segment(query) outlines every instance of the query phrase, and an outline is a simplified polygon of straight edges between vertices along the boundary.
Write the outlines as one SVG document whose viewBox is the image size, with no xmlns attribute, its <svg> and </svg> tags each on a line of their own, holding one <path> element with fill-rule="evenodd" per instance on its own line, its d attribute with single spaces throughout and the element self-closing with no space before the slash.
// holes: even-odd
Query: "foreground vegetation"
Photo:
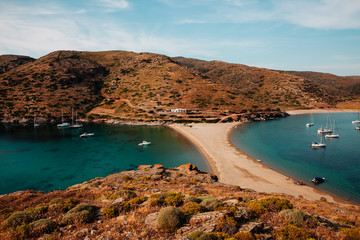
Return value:
<svg viewBox="0 0 360 240">
<path fill-rule="evenodd" d="M 302 198 L 282 195 L 259 193 L 239 187 L 219 183 L 216 176 L 198 171 L 195 166 L 189 164 L 171 169 L 165 169 L 160 165 L 139 166 L 138 170 L 113 174 L 105 178 L 98 178 L 70 187 L 64 191 L 56 191 L 48 193 L 30 191 L 20 192 L 0 196 L 0 239 L 91 239 L 247 239 L 360 239 L 360 207 L 327 202 L 325 198 L 314 202 Z"/>
</svg>

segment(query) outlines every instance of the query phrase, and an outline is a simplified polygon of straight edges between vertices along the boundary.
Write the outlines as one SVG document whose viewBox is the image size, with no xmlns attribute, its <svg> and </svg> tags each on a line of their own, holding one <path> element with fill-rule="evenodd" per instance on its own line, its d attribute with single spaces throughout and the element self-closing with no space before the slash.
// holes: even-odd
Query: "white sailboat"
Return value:
<svg viewBox="0 0 360 240">
<path fill-rule="evenodd" d="M 36 122 L 36 115 L 35 113 L 34 120 L 34 128 L 39 128 L 40 126 L 40 124 Z"/>
<path fill-rule="evenodd" d="M 335 120 L 334 122 L 334 126 L 333 124 L 334 132 L 332 133 L 327 134 L 326 133 L 325 138 L 339 138 L 339 134 L 338 131 L 336 135 L 335 130 Z"/>
<path fill-rule="evenodd" d="M 317 130 L 318 134 L 328 133 L 332 133 L 333 130 L 330 126 L 330 128 L 328 127 L 329 117 L 327 117 L 326 127 L 324 128 L 322 128 L 322 126 Z"/>
<path fill-rule="evenodd" d="M 77 120 L 77 113 L 76 111 L 75 124 L 74 124 L 73 109 L 72 110 L 72 124 L 68 127 L 72 129 L 81 128 L 83 127 L 83 125 L 78 123 Z"/>
<path fill-rule="evenodd" d="M 314 125 L 314 121 L 313 114 L 311 114 L 311 118 L 309 123 L 306 123 L 306 127 L 310 127 Z"/>
<path fill-rule="evenodd" d="M 60 128 L 69 128 L 70 124 L 71 123 L 64 122 L 63 115 L 63 109 L 62 111 L 62 123 L 61 124 L 57 124 L 57 127 Z"/>
<path fill-rule="evenodd" d="M 322 148 L 326 147 L 326 143 L 323 143 L 322 140 L 322 136 L 320 136 L 320 143 L 314 142 L 312 142 L 311 147 L 314 148 Z"/>
<path fill-rule="evenodd" d="M 359 112 L 358 110 L 358 115 L 357 120 L 351 122 L 354 124 L 360 124 L 359 116 Z"/>
<path fill-rule="evenodd" d="M 80 137 L 83 138 L 93 137 L 94 135 L 94 133 L 87 133 L 85 132 L 81 134 Z"/>
</svg>

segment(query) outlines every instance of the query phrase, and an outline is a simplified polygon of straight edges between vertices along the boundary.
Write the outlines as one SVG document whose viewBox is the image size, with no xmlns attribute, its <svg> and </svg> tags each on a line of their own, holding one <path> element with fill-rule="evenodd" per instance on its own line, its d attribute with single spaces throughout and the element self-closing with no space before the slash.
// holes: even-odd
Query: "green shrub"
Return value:
<svg viewBox="0 0 360 240">
<path fill-rule="evenodd" d="M 189 238 L 195 240 L 196 240 L 204 233 L 201 231 L 195 231 L 191 233 L 188 237 Z"/>
<path fill-rule="evenodd" d="M 264 213 L 269 211 L 276 212 L 286 209 L 291 209 L 294 207 L 293 206 L 288 200 L 274 197 L 258 200 L 251 201 L 248 205 L 248 209 L 258 215 L 260 215 Z"/>
<path fill-rule="evenodd" d="M 265 207 L 260 201 L 256 200 L 254 200 L 249 203 L 247 207 L 249 211 L 250 211 L 256 214 L 256 215 L 260 215 L 266 212 L 267 209 Z"/>
<path fill-rule="evenodd" d="M 280 215 L 284 217 L 293 224 L 298 225 L 299 225 L 303 224 L 306 220 L 308 216 L 303 212 L 299 210 L 295 209 L 286 209 L 282 211 L 281 210 Z"/>
<path fill-rule="evenodd" d="M 129 176 L 128 175 L 124 175 L 122 178 L 123 181 L 127 182 L 133 180 L 131 179 L 134 179 Z"/>
<path fill-rule="evenodd" d="M 0 212 L 0 222 L 3 220 L 8 218 L 11 214 L 15 212 L 15 210 L 8 208 L 3 208 L 5 209 L 1 209 Z"/>
<path fill-rule="evenodd" d="M 66 199 L 54 199 L 49 202 L 49 209 L 54 211 L 61 212 L 65 213 L 66 212 L 73 208 L 78 204 L 79 204 L 80 200 L 76 198 L 68 198 Z"/>
<path fill-rule="evenodd" d="M 234 218 L 229 216 L 224 216 L 221 221 L 221 222 L 217 224 L 216 228 L 216 232 L 217 231 L 229 234 L 230 235 L 232 235 L 236 233 L 238 229 L 238 224 Z"/>
<path fill-rule="evenodd" d="M 203 200 L 201 200 L 203 201 L 199 204 L 204 207 L 208 210 L 210 211 L 215 210 L 223 205 L 221 201 L 215 198 L 207 198 Z"/>
<path fill-rule="evenodd" d="M 96 219 L 96 212 L 97 208 L 94 206 L 86 204 L 79 204 L 74 208 L 70 210 L 70 211 L 66 213 L 62 220 L 62 224 L 68 224 L 77 222 L 82 223 L 89 223 Z"/>
<path fill-rule="evenodd" d="M 170 193 L 170 195 L 164 199 L 165 204 L 169 206 L 173 206 L 177 207 L 182 205 L 184 201 L 184 196 L 182 194 L 178 193 Z"/>
<path fill-rule="evenodd" d="M 260 200 L 261 203 L 270 211 L 276 212 L 287 209 L 292 209 L 293 207 L 293 206 L 288 200 L 281 198 L 273 197 L 269 197 L 271 198 L 268 198 Z"/>
<path fill-rule="evenodd" d="M 28 213 L 24 211 L 19 211 L 21 212 L 15 212 L 2 223 L 5 228 L 10 228 L 8 227 L 14 228 L 21 225 L 30 223 L 33 219 L 33 217 L 31 213 Z"/>
<path fill-rule="evenodd" d="M 215 234 L 209 233 L 203 233 L 200 237 L 195 240 L 218 240 L 218 238 Z"/>
<path fill-rule="evenodd" d="M 179 228 L 185 223 L 185 217 L 183 213 L 178 209 L 174 207 L 173 208 L 172 206 L 161 209 L 158 216 L 156 220 L 156 226 L 159 228 L 169 232 L 174 232 Z"/>
<path fill-rule="evenodd" d="M 50 219 L 39 219 L 39 220 L 32 222 L 29 226 L 31 230 L 31 235 L 34 236 L 40 236 L 46 233 L 50 233 L 54 231 L 57 227 L 57 224 L 53 221 Z"/>
<path fill-rule="evenodd" d="M 187 237 L 193 240 L 217 240 L 219 239 L 216 234 L 212 233 L 205 233 L 201 231 L 195 231 L 193 232 Z"/>
<path fill-rule="evenodd" d="M 184 203 L 193 202 L 200 203 L 201 201 L 201 200 L 193 196 L 187 195 L 184 197 Z"/>
<path fill-rule="evenodd" d="M 109 218 L 113 218 L 117 216 L 118 216 L 118 212 L 115 207 L 114 205 L 109 205 L 111 206 L 108 206 L 102 209 L 101 214 Z"/>
<path fill-rule="evenodd" d="M 255 237 L 249 232 L 239 232 L 234 235 L 232 236 L 236 239 L 243 240 L 255 240 Z"/>
<path fill-rule="evenodd" d="M 189 203 L 185 203 L 182 207 L 182 210 L 183 212 L 186 216 L 193 215 L 203 212 L 206 210 L 204 207 L 199 204 L 195 202 L 187 202 Z"/>
<path fill-rule="evenodd" d="M 356 240 L 360 239 L 360 228 L 353 228 L 355 229 L 349 228 L 345 228 L 347 229 L 342 229 L 341 232 L 343 235 L 343 240 Z"/>
<path fill-rule="evenodd" d="M 274 231 L 273 234 L 274 235 L 276 239 L 289 240 L 295 240 L 293 239 L 300 240 L 306 240 L 310 238 L 311 238 L 311 234 L 305 230 L 298 227 L 294 225 L 288 224 Z"/>
<path fill-rule="evenodd" d="M 139 197 L 134 198 L 130 200 L 129 201 L 129 202 L 131 206 L 136 205 L 142 204 L 144 202 L 148 199 L 146 196 L 141 196 Z"/>
<path fill-rule="evenodd" d="M 137 194 L 134 192 L 130 190 L 119 190 L 121 191 L 114 192 L 114 193 L 110 195 L 109 199 L 113 199 L 112 200 L 116 199 L 120 197 L 122 197 L 126 200 L 127 200 L 137 197 Z"/>
</svg>

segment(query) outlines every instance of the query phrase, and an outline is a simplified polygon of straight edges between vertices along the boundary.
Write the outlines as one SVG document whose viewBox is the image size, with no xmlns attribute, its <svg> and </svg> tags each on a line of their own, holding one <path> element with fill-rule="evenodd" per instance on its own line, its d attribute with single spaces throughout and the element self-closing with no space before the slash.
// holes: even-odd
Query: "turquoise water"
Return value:
<svg viewBox="0 0 360 240">
<path fill-rule="evenodd" d="M 244 124 L 236 128 L 231 137 L 233 144 L 243 151 L 255 158 L 260 160 L 265 164 L 285 174 L 312 185 L 309 180 L 316 176 L 327 178 L 325 183 L 315 186 L 317 188 L 336 195 L 353 202 L 360 203 L 360 131 L 355 131 L 355 126 L 351 121 L 357 119 L 357 113 L 332 113 L 328 114 L 313 114 L 315 126 L 308 128 L 304 125 L 310 121 L 310 115 L 294 115 L 287 118 L 273 121 Z M 332 139 L 326 140 L 326 149 L 312 149 L 309 145 L 314 141 L 320 142 L 320 140 L 317 130 L 321 125 L 325 128 L 327 116 L 332 120 L 336 120 L 336 127 L 340 135 L 340 139 Z"/>
<path fill-rule="evenodd" d="M 160 163 L 166 167 L 177 167 L 182 164 L 193 163 L 201 170 L 210 172 L 210 168 L 198 150 L 181 136 L 168 128 L 160 127 L 138 127 L 101 125 L 89 124 L 84 126 L 87 132 L 92 132 L 96 135 L 91 138 L 79 138 L 80 130 L 70 129 L 60 130 L 53 126 L 42 126 L 38 129 L 28 126 L 0 125 L 0 195 L 20 190 L 41 190 L 46 192 L 59 189 L 64 189 L 72 185 L 83 182 L 96 177 L 102 177 L 125 170 L 136 169 L 139 165 Z M 141 147 L 137 145 L 143 140 L 151 141 L 152 145 Z"/>
</svg>

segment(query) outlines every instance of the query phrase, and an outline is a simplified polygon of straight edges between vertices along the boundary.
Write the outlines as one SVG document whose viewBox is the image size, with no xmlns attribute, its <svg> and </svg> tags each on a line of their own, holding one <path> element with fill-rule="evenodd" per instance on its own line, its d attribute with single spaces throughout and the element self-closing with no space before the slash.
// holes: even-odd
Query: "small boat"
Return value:
<svg viewBox="0 0 360 240">
<path fill-rule="evenodd" d="M 63 115 L 63 110 L 62 112 L 62 123 L 61 124 L 57 124 L 57 127 L 60 128 L 69 128 L 70 124 L 71 123 L 64 122 Z"/>
<path fill-rule="evenodd" d="M 315 184 L 319 184 L 324 182 L 325 178 L 319 177 L 314 177 L 311 181 Z"/>
<path fill-rule="evenodd" d="M 325 135 L 325 138 L 331 138 L 329 139 L 334 138 L 339 138 L 339 134 L 337 133 L 336 135 L 335 130 L 335 120 L 334 122 L 334 126 L 333 124 L 334 129 L 334 133 L 330 133 Z"/>
<path fill-rule="evenodd" d="M 76 111 L 75 123 L 74 125 L 73 110 L 72 108 L 72 124 L 68 127 L 72 129 L 82 128 L 83 126 L 83 125 L 78 123 L 77 120 L 77 113 Z"/>
<path fill-rule="evenodd" d="M 330 126 L 330 128 L 328 127 L 329 117 L 327 117 L 326 127 L 324 128 L 323 129 L 321 125 L 321 129 L 320 127 L 317 132 L 318 132 L 318 134 L 328 133 L 332 133 L 333 130 Z"/>
<path fill-rule="evenodd" d="M 85 132 L 79 136 L 82 138 L 83 137 L 90 137 L 94 136 L 94 133 L 87 133 Z"/>
<path fill-rule="evenodd" d="M 137 145 L 141 146 L 146 146 L 151 144 L 151 142 L 145 141 L 146 140 L 143 141 Z"/>
<path fill-rule="evenodd" d="M 313 141 L 311 145 L 308 145 L 313 148 L 322 148 L 326 147 L 326 143 L 323 143 L 322 140 L 322 136 L 320 136 L 320 143 L 314 142 Z"/>
<path fill-rule="evenodd" d="M 306 123 L 306 127 L 310 127 L 314 125 L 314 121 L 312 113 L 311 115 L 311 119 L 309 123 Z"/>
<path fill-rule="evenodd" d="M 326 143 L 322 143 L 312 142 L 311 147 L 314 148 L 321 148 L 326 147 Z"/>
<path fill-rule="evenodd" d="M 34 128 L 39 128 L 40 126 L 40 124 L 38 123 L 36 123 L 36 114 L 34 117 Z"/>
<path fill-rule="evenodd" d="M 359 124 L 360 123 L 359 116 L 359 112 L 358 110 L 358 115 L 357 120 L 351 122 L 354 124 Z"/>
</svg>

